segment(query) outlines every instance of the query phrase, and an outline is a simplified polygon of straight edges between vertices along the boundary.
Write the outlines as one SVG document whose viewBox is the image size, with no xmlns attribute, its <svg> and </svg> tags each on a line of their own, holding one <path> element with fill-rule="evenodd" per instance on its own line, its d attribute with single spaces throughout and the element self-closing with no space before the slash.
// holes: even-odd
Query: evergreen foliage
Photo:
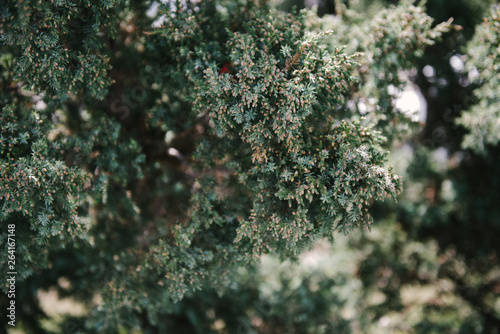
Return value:
<svg viewBox="0 0 500 334">
<path fill-rule="evenodd" d="M 472 107 L 470 111 L 464 112 L 458 120 L 458 123 L 464 126 L 469 133 L 464 137 L 463 144 L 464 148 L 470 148 L 478 153 L 487 154 L 486 145 L 496 146 L 500 140 L 500 133 L 497 131 L 500 127 L 500 115 L 497 106 L 499 102 L 498 92 L 500 85 L 500 51 L 497 46 L 500 45 L 500 13 L 498 7 L 493 9 L 491 15 L 486 18 L 483 24 L 479 26 L 474 38 L 470 43 L 468 47 L 468 52 L 470 59 L 468 63 L 469 71 L 474 70 L 480 72 L 478 78 L 470 78 L 479 82 L 480 88 L 476 89 L 474 93 L 479 102 L 478 104 Z"/>
<path fill-rule="evenodd" d="M 485 226 L 497 231 L 495 201 L 489 188 L 474 188 L 475 169 L 482 166 L 494 185 L 498 185 L 498 108 L 498 8 L 485 20 L 468 46 L 468 69 L 476 68 L 480 74 L 473 91 L 475 104 L 456 121 L 470 133 L 462 139 L 467 158 L 451 168 L 436 164 L 432 150 L 414 145 L 416 159 L 407 162 L 405 193 L 401 196 L 403 182 L 388 163 L 390 150 L 407 139 L 418 125 L 394 103 L 430 47 L 444 35 L 461 31 L 448 21 L 436 25 L 423 6 L 407 1 L 391 6 L 375 3 L 383 9 L 372 15 L 364 1 L 335 2 L 336 15 L 319 18 L 313 10 L 285 13 L 272 2 L 239 0 L 195 1 L 26 1 L 1 3 L 0 44 L 0 244 L 8 249 L 7 232 L 15 224 L 17 325 L 26 332 L 139 333 L 253 333 L 329 333 L 370 332 L 392 312 L 403 314 L 408 300 L 400 296 L 409 284 L 422 285 L 447 279 L 469 285 L 471 291 L 448 293 L 450 300 L 467 300 L 466 307 L 443 303 L 451 318 L 435 320 L 432 306 L 415 303 L 423 315 L 402 320 L 399 330 L 492 328 L 498 320 L 493 277 L 488 283 L 477 279 L 483 274 L 495 277 L 495 267 L 485 269 L 481 262 L 499 256 L 493 233 L 480 243 L 465 241 L 468 234 L 477 234 Z M 50 318 L 37 292 L 55 286 L 60 296 L 69 296 L 89 309 L 86 317 Z M 323 267 L 307 267 L 307 252 L 316 243 L 333 252 L 332 259 L 322 259 Z M 476 317 L 453 323 L 460 312 L 472 312 Z M 468 267 L 467 273 L 457 277 L 454 264 Z M 386 198 L 399 199 L 399 206 L 379 203 Z M 8 257 L 1 257 L 1 269 L 7 273 Z M 443 237 L 455 223 L 457 227 L 452 237 Z M 9 302 L 6 294 L 0 294 L 1 307 Z M 450 256 L 451 247 L 457 247 L 461 256 Z M 462 151 L 450 143 L 450 155 Z M 8 282 L 3 280 L 0 286 L 7 293 Z M 471 222 L 481 222 L 482 227 L 471 227 Z"/>
</svg>

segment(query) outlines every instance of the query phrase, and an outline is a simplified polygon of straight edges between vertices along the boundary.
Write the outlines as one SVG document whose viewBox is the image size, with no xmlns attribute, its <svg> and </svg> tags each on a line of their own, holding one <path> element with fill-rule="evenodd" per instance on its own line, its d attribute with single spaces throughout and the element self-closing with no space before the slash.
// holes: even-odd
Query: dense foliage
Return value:
<svg viewBox="0 0 500 334">
<path fill-rule="evenodd" d="M 498 113 L 500 24 L 497 6 L 488 13 L 487 3 L 459 2 L 454 26 L 450 6 L 431 0 L 426 8 L 407 1 L 393 7 L 381 1 L 335 1 L 334 12 L 320 17 L 312 10 L 284 12 L 289 4 L 264 1 L 60 1 L 9 1 L 0 6 L 0 131 L 0 242 L 6 250 L 15 224 L 16 326 L 25 332 L 138 333 L 233 333 L 494 332 L 500 323 L 498 245 L 499 132 Z M 413 80 L 428 101 L 427 118 L 421 132 L 414 116 L 398 108 L 398 98 Z M 75 305 L 84 305 L 84 314 L 52 314 L 44 303 L 43 291 L 55 291 L 61 298 L 69 296 Z M 1 305 L 8 305 L 9 281 L 2 281 Z M 2 271 L 8 273 L 8 256 L 0 258 Z"/>
</svg>

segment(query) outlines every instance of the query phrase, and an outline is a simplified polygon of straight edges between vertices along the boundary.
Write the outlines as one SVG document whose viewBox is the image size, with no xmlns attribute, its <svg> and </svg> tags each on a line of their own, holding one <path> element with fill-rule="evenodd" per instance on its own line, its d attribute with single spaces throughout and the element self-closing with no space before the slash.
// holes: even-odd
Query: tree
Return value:
<svg viewBox="0 0 500 334">
<path fill-rule="evenodd" d="M 60 296 L 70 296 L 93 309 L 91 318 L 65 318 L 58 323 L 61 332 L 68 324 L 85 333 L 132 331 L 150 332 L 235 331 L 248 332 L 257 326 L 245 314 L 249 304 L 271 319 L 259 327 L 260 332 L 284 332 L 351 331 L 352 320 L 338 315 L 350 301 L 330 289 L 349 280 L 347 274 L 317 282 L 318 288 L 311 288 L 314 277 L 306 274 L 298 289 L 285 274 L 281 274 L 282 288 L 273 300 L 257 303 L 260 275 L 251 271 L 265 253 L 275 254 L 280 260 L 295 259 L 321 237 L 333 240 L 334 233 L 370 228 L 374 221 L 369 209 L 375 200 L 399 196 L 403 182 L 387 165 L 388 147 L 407 138 L 411 119 L 394 108 L 395 93 L 407 84 L 401 74 L 416 67 L 425 49 L 451 28 L 451 21 L 435 25 L 422 7 L 407 3 L 381 11 L 370 21 L 356 12 L 363 4 L 336 2 L 337 15 L 332 22 L 308 10 L 287 14 L 266 1 L 125 2 L 101 1 L 98 5 L 89 1 L 11 2 L 2 5 L 1 34 L 1 199 L 2 243 L 6 249 L 15 238 L 17 323 L 27 332 L 49 331 L 36 291 L 56 285 Z M 403 204 L 402 214 L 415 215 L 410 208 L 414 203 Z M 8 257 L 0 259 L 4 272 L 8 272 Z M 303 318 L 290 316 L 298 304 Z M 327 303 L 336 300 L 333 320 Z M 247 276 L 238 274 L 241 266 L 249 268 Z M 368 273 L 362 275 L 368 291 L 370 286 Z M 355 320 L 360 323 L 374 321 L 370 316 Z M 220 297 L 234 308 L 221 307 Z M 2 305 L 10 303 L 8 295 L 2 295 Z M 3 292 L 10 291 L 9 282 L 3 282 Z M 278 300 L 290 306 L 280 308 Z"/>
</svg>

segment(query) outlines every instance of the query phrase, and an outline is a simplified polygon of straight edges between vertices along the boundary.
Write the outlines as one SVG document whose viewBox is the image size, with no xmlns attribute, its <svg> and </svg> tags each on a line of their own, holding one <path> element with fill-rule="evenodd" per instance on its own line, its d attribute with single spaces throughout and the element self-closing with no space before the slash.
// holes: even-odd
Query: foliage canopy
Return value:
<svg viewBox="0 0 500 334">
<path fill-rule="evenodd" d="M 62 278 L 70 281 L 68 288 L 58 287 L 59 294 L 70 296 L 90 307 L 97 304 L 90 318 L 65 319 L 87 333 L 115 332 L 139 329 L 145 332 L 162 332 L 174 328 L 189 332 L 188 322 L 201 331 L 250 332 L 255 325 L 235 313 L 256 299 L 260 276 L 251 270 L 264 254 L 272 253 L 280 259 L 296 259 L 322 238 L 333 240 L 335 233 L 368 229 L 378 219 L 383 230 L 394 218 L 376 218 L 377 212 L 397 212 L 402 223 L 419 220 L 418 202 L 403 196 L 400 208 L 374 202 L 399 197 L 404 183 L 388 164 L 389 149 L 406 140 L 417 125 L 395 103 L 430 46 L 452 30 L 451 20 L 436 25 L 423 6 L 404 1 L 399 6 L 388 6 L 368 19 L 363 1 L 336 2 L 336 14 L 319 18 L 313 10 L 286 13 L 266 1 L 85 1 L 11 1 L 1 5 L 0 114 L 0 217 L 2 231 L 0 242 L 7 247 L 6 227 L 15 223 L 18 291 L 20 325 L 27 331 L 42 332 L 44 315 L 34 291 L 59 284 Z M 340 315 L 353 304 L 336 287 L 349 284 L 348 271 L 317 282 L 312 274 L 297 274 L 302 280 L 298 285 L 281 270 L 275 298 L 267 301 L 268 332 L 323 332 L 368 330 L 368 318 L 353 319 Z M 482 24 L 468 46 L 470 63 L 480 74 L 473 95 L 476 103 L 455 121 L 468 131 L 461 147 L 486 156 L 498 147 L 499 21 L 498 9 Z M 399 247 L 397 241 L 408 236 L 390 229 L 386 243 L 377 239 L 371 251 L 380 259 Z M 417 163 L 443 185 L 440 173 L 429 171 L 428 151 L 408 167 L 409 188 L 418 193 L 418 173 L 411 172 Z M 356 260 L 367 292 L 376 284 L 368 273 L 380 265 Z M 202 309 L 216 305 L 227 315 L 220 330 L 215 319 Z M 409 257 L 404 253 L 386 262 L 400 268 L 403 276 Z M 418 240 L 407 243 L 427 258 L 437 262 L 437 256 L 424 250 Z M 352 237 L 354 248 L 364 249 L 365 233 L 359 231 Z M 280 303 L 299 304 L 304 311 L 300 319 Z M 408 235 L 426 233 L 411 223 L 406 227 Z M 221 298 L 236 308 L 231 312 L 214 301 Z M 0 258 L 1 267 L 6 272 L 8 257 Z M 242 299 L 227 297 L 232 288 Z M 2 291 L 8 291 L 8 282 L 1 282 Z M 397 294 L 388 285 L 384 293 Z M 398 309 L 398 301 L 386 307 Z"/>
</svg>

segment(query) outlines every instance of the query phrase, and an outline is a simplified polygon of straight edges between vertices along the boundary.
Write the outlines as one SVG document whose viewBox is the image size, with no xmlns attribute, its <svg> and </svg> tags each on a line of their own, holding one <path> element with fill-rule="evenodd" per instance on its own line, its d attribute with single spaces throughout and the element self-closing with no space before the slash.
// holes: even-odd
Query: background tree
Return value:
<svg viewBox="0 0 500 334">
<path fill-rule="evenodd" d="M 497 195 L 490 184 L 496 184 L 495 90 L 498 85 L 498 13 L 490 15 L 466 49 L 460 49 L 486 11 L 486 3 L 459 3 L 468 15 L 445 15 L 442 2 L 430 2 L 427 11 L 441 22 L 453 16 L 463 29 L 450 29 L 450 22 L 435 25 L 423 8 L 406 2 L 396 7 L 361 1 L 335 2 L 335 15 L 318 18 L 314 12 L 286 13 L 266 1 L 116 2 L 25 1 L 1 5 L 1 197 L 2 243 L 6 246 L 7 225 L 16 225 L 17 323 L 25 332 L 136 332 L 300 333 L 373 332 L 390 328 L 393 332 L 493 331 L 498 325 L 498 264 L 494 238 Z M 396 107 L 397 95 L 407 84 L 412 77 L 428 99 L 428 117 L 423 131 Z M 88 316 L 57 319 L 47 314 L 36 292 L 50 287 L 86 306 Z M 402 181 L 386 165 L 389 147 L 407 185 L 398 206 L 373 201 L 400 194 Z M 454 128 L 465 125 L 455 136 L 437 137 L 435 127 Z M 470 51 L 470 61 L 460 70 L 453 56 Z M 456 122 L 452 121 L 462 110 L 453 103 L 458 96 L 467 112 Z M 483 141 L 472 141 L 468 135 L 460 147 L 466 128 Z M 326 245 L 338 231 L 351 234 Z M 316 242 L 320 250 L 300 255 Z M 447 31 L 443 42 L 425 50 Z M 472 124 L 489 125 L 478 133 Z M 2 268 L 7 272 L 7 258 L 1 258 Z M 437 106 L 453 107 L 453 115 Z M 414 299 L 427 290 L 429 298 Z M 432 104 L 431 96 L 439 97 L 440 104 Z M 370 234 L 355 227 L 374 228 Z M 449 88 L 450 94 L 431 95 Z"/>
</svg>

